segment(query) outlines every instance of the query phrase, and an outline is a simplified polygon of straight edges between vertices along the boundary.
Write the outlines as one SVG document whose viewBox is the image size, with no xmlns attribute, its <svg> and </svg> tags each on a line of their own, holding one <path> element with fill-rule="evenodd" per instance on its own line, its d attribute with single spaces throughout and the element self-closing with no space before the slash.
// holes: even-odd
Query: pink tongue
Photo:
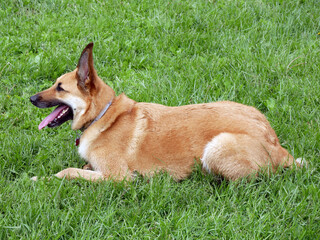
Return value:
<svg viewBox="0 0 320 240">
<path fill-rule="evenodd" d="M 58 107 L 50 114 L 39 124 L 38 129 L 40 130 L 46 126 L 57 117 L 60 113 L 62 111 L 67 108 L 69 107 L 65 105 L 62 105 Z"/>
</svg>

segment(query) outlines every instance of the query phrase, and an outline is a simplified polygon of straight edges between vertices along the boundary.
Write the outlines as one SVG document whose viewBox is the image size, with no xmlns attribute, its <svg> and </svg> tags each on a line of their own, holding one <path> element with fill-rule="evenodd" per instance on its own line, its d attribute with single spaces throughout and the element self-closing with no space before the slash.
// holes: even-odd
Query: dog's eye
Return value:
<svg viewBox="0 0 320 240">
<path fill-rule="evenodd" d="M 58 91 L 66 91 L 61 87 L 61 83 L 58 83 L 58 85 L 56 89 Z"/>
</svg>

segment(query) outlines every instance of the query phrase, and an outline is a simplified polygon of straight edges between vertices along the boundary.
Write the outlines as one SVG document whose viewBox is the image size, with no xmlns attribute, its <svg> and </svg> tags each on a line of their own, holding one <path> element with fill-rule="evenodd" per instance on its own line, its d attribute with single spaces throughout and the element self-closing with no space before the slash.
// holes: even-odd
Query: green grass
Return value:
<svg viewBox="0 0 320 240">
<path fill-rule="evenodd" d="M 305 0 L 211 1 L 205 0 L 191 1 L 86 1 L 18 0 L 0 2 L 0 228 L 0 239 L 149 239 L 320 239 L 320 162 L 319 158 L 320 50 L 320 2 L 316 0 Z M 296 157 L 305 157 L 309 163 L 309 169 L 282 171 L 272 176 L 262 176 L 253 182 L 227 183 L 209 175 L 205 176 L 198 170 L 187 180 L 177 183 L 164 173 L 151 179 L 140 178 L 129 184 L 109 182 L 95 183 L 59 180 L 32 182 L 28 179 L 34 175 L 49 176 L 67 167 L 81 167 L 85 162 L 78 156 L 74 141 L 76 135 L 67 124 L 55 129 L 37 130 L 38 124 L 50 110 L 37 109 L 28 101 L 31 95 L 51 85 L 54 80 L 62 74 L 75 68 L 82 49 L 91 41 L 95 42 L 94 52 L 95 66 L 99 74 L 118 94 L 123 92 L 137 101 L 154 102 L 173 106 L 222 100 L 230 100 L 254 106 L 264 113 L 276 131 L 282 144 Z"/>
</svg>

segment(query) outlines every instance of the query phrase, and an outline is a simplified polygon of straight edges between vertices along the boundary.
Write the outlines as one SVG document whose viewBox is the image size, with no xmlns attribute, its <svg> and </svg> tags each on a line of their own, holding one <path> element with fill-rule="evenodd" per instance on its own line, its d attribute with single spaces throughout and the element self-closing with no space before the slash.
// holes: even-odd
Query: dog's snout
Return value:
<svg viewBox="0 0 320 240">
<path fill-rule="evenodd" d="M 30 99 L 31 103 L 35 105 L 36 105 L 37 101 L 38 101 L 42 98 L 37 94 L 30 97 Z"/>
<path fill-rule="evenodd" d="M 56 106 L 60 104 L 60 101 L 59 101 L 55 99 L 51 99 L 43 96 L 43 93 L 39 93 L 30 97 L 30 99 L 31 103 L 37 107 L 42 108 L 46 108 Z"/>
</svg>

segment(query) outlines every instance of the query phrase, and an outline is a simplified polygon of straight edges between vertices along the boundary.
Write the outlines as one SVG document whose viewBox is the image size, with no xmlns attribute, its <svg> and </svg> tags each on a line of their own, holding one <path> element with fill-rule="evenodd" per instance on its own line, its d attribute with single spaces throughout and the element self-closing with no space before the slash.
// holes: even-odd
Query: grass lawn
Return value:
<svg viewBox="0 0 320 240">
<path fill-rule="evenodd" d="M 320 91 L 320 1 L 316 0 L 239 0 L 157 1 L 145 0 L 141 1 L 29 0 L 0 0 L 0 217 L 0 239 L 228 239 L 320 239 L 320 160 L 319 155 Z M 49 176 L 67 167 L 80 167 L 86 163 L 78 156 L 74 141 L 76 134 L 67 123 L 55 129 L 46 128 L 39 132 L 37 126 L 51 110 L 35 108 L 28 100 L 31 95 L 50 86 L 54 80 L 62 74 L 75 68 L 82 49 L 92 40 L 95 44 L 94 50 L 95 66 L 99 75 L 119 94 L 124 91 L 133 100 L 159 103 L 172 106 L 223 100 L 230 100 L 254 106 L 264 113 L 277 133 L 281 143 L 293 156 L 306 158 L 310 167 L 300 170 L 284 170 L 271 176 L 262 176 L 253 182 L 228 183 L 209 175 L 203 176 L 198 168 L 190 178 L 178 183 L 165 174 L 158 175 L 151 179 L 140 178 L 129 184 L 111 182 L 91 183 L 83 180 L 73 181 L 59 180 L 31 182 L 30 176 Z"/>
</svg>

